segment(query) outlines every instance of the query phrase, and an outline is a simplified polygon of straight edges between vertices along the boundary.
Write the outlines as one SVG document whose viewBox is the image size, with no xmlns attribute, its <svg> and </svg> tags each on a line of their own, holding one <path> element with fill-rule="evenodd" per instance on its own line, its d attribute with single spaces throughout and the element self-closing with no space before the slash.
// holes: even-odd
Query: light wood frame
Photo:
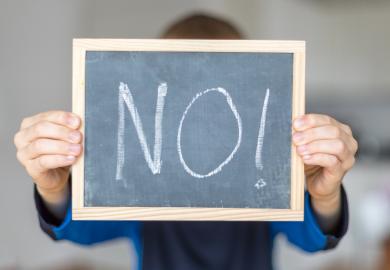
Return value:
<svg viewBox="0 0 390 270">
<path fill-rule="evenodd" d="M 85 57 L 87 51 L 154 51 L 177 52 L 256 52 L 279 53 L 293 53 L 293 84 L 292 119 L 304 114 L 305 106 L 305 41 L 234 40 L 189 40 L 145 39 L 73 39 L 73 92 L 72 96 L 73 112 L 79 115 L 82 119 L 81 131 L 84 135 L 85 97 Z M 291 196 L 290 209 L 205 208 L 171 207 L 88 207 L 84 206 L 84 156 L 82 155 L 72 169 L 72 219 L 77 220 L 192 220 L 267 221 L 298 221 L 303 220 L 304 208 L 304 169 L 303 164 L 296 152 L 295 147 L 291 146 Z"/>
</svg>

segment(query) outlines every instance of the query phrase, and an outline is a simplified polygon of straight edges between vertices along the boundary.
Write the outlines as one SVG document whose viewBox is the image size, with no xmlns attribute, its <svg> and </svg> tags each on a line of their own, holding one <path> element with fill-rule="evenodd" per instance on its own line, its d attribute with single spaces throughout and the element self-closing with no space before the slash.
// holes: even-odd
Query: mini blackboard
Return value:
<svg viewBox="0 0 390 270">
<path fill-rule="evenodd" d="M 84 153 L 73 168 L 72 197 L 73 219 L 130 220 L 303 220 L 303 166 L 291 144 L 292 119 L 304 112 L 304 69 L 305 43 L 300 41 L 154 40 L 124 40 L 76 39 L 73 45 L 73 111 L 83 119 L 82 130 L 84 134 Z"/>
</svg>

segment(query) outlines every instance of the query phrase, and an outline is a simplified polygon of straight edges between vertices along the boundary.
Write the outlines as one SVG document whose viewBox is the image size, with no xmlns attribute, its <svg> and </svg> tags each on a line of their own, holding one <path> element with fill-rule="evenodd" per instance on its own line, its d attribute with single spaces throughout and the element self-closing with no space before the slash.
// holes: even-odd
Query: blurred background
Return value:
<svg viewBox="0 0 390 270">
<path fill-rule="evenodd" d="M 135 264 L 129 253 L 131 246 L 125 241 L 116 241 L 86 249 L 66 242 L 54 243 L 40 231 L 33 202 L 31 180 L 16 160 L 13 138 L 22 118 L 43 111 L 54 109 L 71 110 L 71 50 L 72 38 L 154 38 L 172 21 L 191 12 L 200 11 L 223 16 L 239 26 L 249 39 L 295 39 L 307 41 L 307 111 L 329 114 L 351 125 L 360 143 L 359 159 L 355 167 L 345 178 L 345 184 L 350 200 L 351 220 L 348 234 L 335 251 L 312 254 L 306 254 L 289 245 L 283 237 L 277 238 L 274 258 L 276 269 L 390 269 L 390 136 L 390 1 L 386 0 L 216 0 L 173 0 L 157 1 L 113 0 L 109 1 L 97 0 L 45 0 L 26 1 L 16 0 L 0 0 L 0 234 L 0 269 L 128 269 Z"/>
</svg>

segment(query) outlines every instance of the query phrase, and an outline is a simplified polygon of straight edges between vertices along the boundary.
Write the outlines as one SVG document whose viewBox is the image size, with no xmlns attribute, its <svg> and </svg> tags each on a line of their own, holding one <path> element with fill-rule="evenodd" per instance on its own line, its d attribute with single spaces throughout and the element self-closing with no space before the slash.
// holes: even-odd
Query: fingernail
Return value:
<svg viewBox="0 0 390 270">
<path fill-rule="evenodd" d="M 301 118 L 299 118 L 295 120 L 294 123 L 294 127 L 297 128 L 302 128 L 304 125 L 304 120 Z"/>
<path fill-rule="evenodd" d="M 299 142 L 303 140 L 303 136 L 302 133 L 294 133 L 293 136 L 293 141 L 295 142 Z"/>
<path fill-rule="evenodd" d="M 76 154 L 78 154 L 80 152 L 81 148 L 82 147 L 78 144 L 73 144 L 69 146 L 69 152 Z"/>
<path fill-rule="evenodd" d="M 79 142 L 80 138 L 81 137 L 79 132 L 78 131 L 74 131 L 69 134 L 69 139 L 74 142 Z"/>
<path fill-rule="evenodd" d="M 74 161 L 75 160 L 75 156 L 69 155 L 70 156 L 66 156 L 66 159 L 69 161 Z"/>
<path fill-rule="evenodd" d="M 303 158 L 305 160 L 309 160 L 311 157 L 311 155 L 304 155 Z"/>
<path fill-rule="evenodd" d="M 307 155 L 308 154 L 307 147 L 306 145 L 300 145 L 302 146 L 298 146 L 297 149 L 299 153 L 303 155 Z"/>
<path fill-rule="evenodd" d="M 80 122 L 79 118 L 78 118 L 74 116 L 69 116 L 71 117 L 68 117 L 67 121 L 70 126 L 77 128 L 79 126 Z"/>
</svg>

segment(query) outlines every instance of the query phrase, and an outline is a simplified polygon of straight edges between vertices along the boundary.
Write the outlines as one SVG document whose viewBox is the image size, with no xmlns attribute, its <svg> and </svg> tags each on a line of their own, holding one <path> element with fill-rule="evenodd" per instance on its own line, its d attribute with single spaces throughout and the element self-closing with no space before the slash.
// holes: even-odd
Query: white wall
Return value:
<svg viewBox="0 0 390 270">
<path fill-rule="evenodd" d="M 271 1 L 261 1 L 260 9 L 264 9 L 263 17 L 258 19 L 262 27 L 256 35 L 268 39 L 302 39 L 307 41 L 307 76 L 308 90 L 323 95 L 358 95 L 369 96 L 373 93 L 389 94 L 390 78 L 388 74 L 390 70 L 390 55 L 388 51 L 390 47 L 390 1 L 345 1 L 296 0 L 294 1 L 275 0 Z"/>
<path fill-rule="evenodd" d="M 0 0 L 0 179 L 2 183 L 0 191 L 0 268 L 13 265 L 19 266 L 23 269 L 48 269 L 57 262 L 86 261 L 96 266 L 111 265 L 126 269 L 129 265 L 128 246 L 126 242 L 107 244 L 89 249 L 80 248 L 68 243 L 54 243 L 39 229 L 32 198 L 32 185 L 30 179 L 16 160 L 12 139 L 23 117 L 50 109 L 71 109 L 71 39 L 75 37 L 110 37 L 114 38 L 156 37 L 170 20 L 193 10 L 204 10 L 226 15 L 243 28 L 250 38 L 279 39 L 307 39 L 307 84 L 309 98 L 316 100 L 327 95 L 334 99 L 355 100 L 389 100 L 390 72 L 390 27 L 390 1 L 370 1 L 258 0 L 236 1 L 232 0 L 198 1 L 171 0 L 167 1 L 83 0 L 69 0 L 65 1 L 43 0 L 28 1 L 16 0 Z M 287 255 L 278 263 L 282 269 L 293 269 L 288 266 L 297 265 L 297 257 L 308 266 L 318 266 L 327 260 L 301 257 L 288 249 L 281 249 Z M 378 133 L 383 134 L 379 119 L 385 118 L 377 115 L 377 121 L 371 121 L 372 129 L 376 127 Z M 351 254 L 348 243 L 338 254 L 347 258 Z M 376 167 L 371 165 L 363 169 L 372 172 L 371 178 L 375 182 Z M 359 186 L 365 186 L 365 180 L 355 173 Z M 349 106 L 350 110 L 355 110 L 355 106 Z"/>
<path fill-rule="evenodd" d="M 0 192 L 0 268 L 13 265 L 28 269 L 39 269 L 56 261 L 63 261 L 67 258 L 94 258 L 104 262 L 105 257 L 109 257 L 111 262 L 120 261 L 116 263 L 125 266 L 129 264 L 128 251 L 126 243 L 108 248 L 100 248 L 91 251 L 78 248 L 69 244 L 56 244 L 40 231 L 32 198 L 32 182 L 23 169 L 17 162 L 15 156 L 15 151 L 12 140 L 22 118 L 28 115 L 51 109 L 61 109 L 70 110 L 71 88 L 71 38 L 79 36 L 86 36 L 89 32 L 89 14 L 86 6 L 92 2 L 70 1 L 8 1 L 0 0 L 0 100 L 1 104 L 0 113 L 1 121 L 0 132 L 0 178 L 2 182 Z"/>
</svg>

